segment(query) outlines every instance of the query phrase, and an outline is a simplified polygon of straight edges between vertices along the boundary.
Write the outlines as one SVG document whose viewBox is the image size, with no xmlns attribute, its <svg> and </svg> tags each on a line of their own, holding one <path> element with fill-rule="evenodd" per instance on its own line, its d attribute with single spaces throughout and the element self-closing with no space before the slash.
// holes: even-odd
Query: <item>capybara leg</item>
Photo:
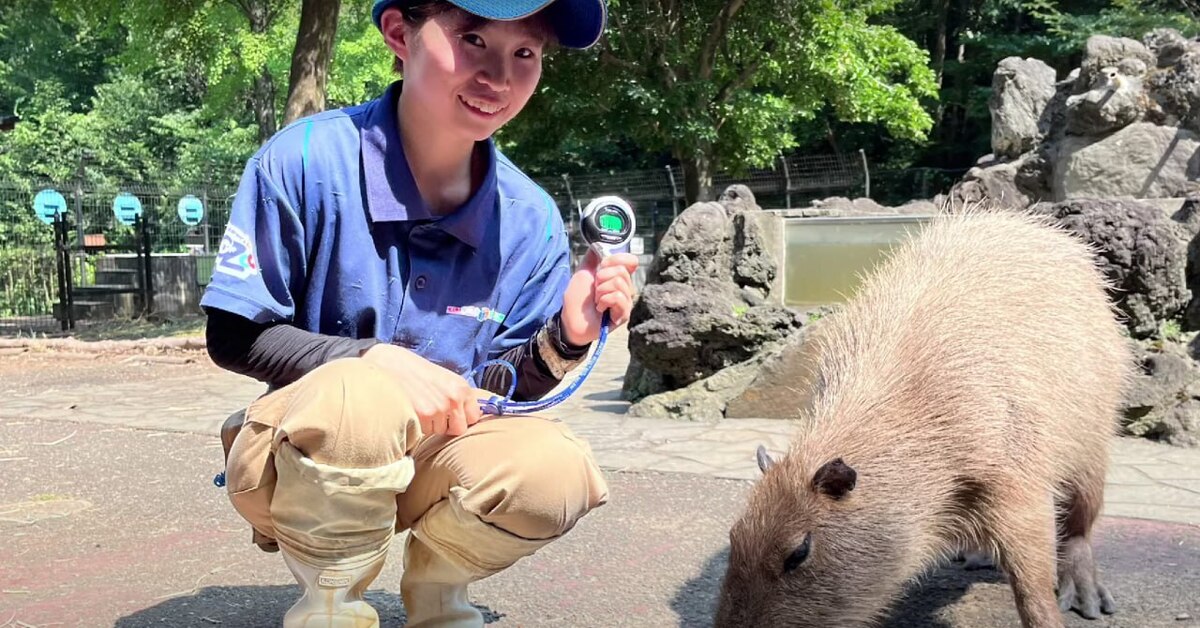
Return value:
<svg viewBox="0 0 1200 628">
<path fill-rule="evenodd" d="M 1050 499 L 1039 499 L 1018 495 L 1003 496 L 995 502 L 998 510 L 993 513 L 991 532 L 998 546 L 1000 566 L 1008 573 L 1023 628 L 1063 628 L 1064 622 L 1054 597 L 1055 555 L 1055 527 L 1054 510 Z"/>
<path fill-rule="evenodd" d="M 1091 530 L 1101 510 L 1103 494 L 1103 473 L 1092 473 L 1086 481 L 1070 486 L 1066 508 L 1060 522 L 1060 535 L 1058 577 L 1058 605 L 1063 612 L 1073 610 L 1086 619 L 1097 619 L 1102 614 L 1114 614 L 1117 606 L 1111 594 L 1099 581 L 1091 543 Z"/>
<path fill-rule="evenodd" d="M 996 565 L 990 552 L 972 548 L 964 548 L 960 553 L 957 560 L 963 563 L 963 569 L 969 571 L 994 569 Z"/>
</svg>

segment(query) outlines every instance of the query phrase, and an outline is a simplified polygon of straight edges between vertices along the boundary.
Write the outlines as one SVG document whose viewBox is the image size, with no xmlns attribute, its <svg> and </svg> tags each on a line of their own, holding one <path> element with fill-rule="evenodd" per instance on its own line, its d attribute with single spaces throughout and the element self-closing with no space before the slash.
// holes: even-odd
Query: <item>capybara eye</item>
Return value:
<svg viewBox="0 0 1200 628">
<path fill-rule="evenodd" d="M 811 546 L 811 535 L 808 535 L 800 545 L 792 551 L 790 555 L 785 559 L 783 570 L 785 574 L 795 570 L 798 567 L 808 558 Z"/>
</svg>

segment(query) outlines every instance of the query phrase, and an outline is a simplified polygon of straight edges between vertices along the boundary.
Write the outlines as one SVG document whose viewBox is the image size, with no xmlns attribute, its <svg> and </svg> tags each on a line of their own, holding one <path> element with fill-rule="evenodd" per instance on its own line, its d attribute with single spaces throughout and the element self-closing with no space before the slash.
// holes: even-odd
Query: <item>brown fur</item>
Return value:
<svg viewBox="0 0 1200 628">
<path fill-rule="evenodd" d="M 993 552 L 1010 578 L 1024 626 L 1037 628 L 1063 626 L 1056 599 L 1056 539 L 1061 553 L 1059 584 L 1064 602 L 1086 615 L 1113 611 L 1111 599 L 1096 581 L 1090 542 L 1091 527 L 1100 510 L 1110 439 L 1116 429 L 1119 403 L 1130 376 L 1131 358 L 1103 279 L 1087 246 L 1037 218 L 1009 213 L 972 211 L 938 218 L 870 275 L 850 302 L 812 330 L 813 372 L 807 374 L 798 433 L 788 454 L 764 471 L 731 535 L 731 554 L 719 604 L 716 626 L 856 626 L 877 623 L 909 582 L 966 546 Z M 824 464 L 839 458 L 858 474 L 854 488 L 837 500 L 815 489 L 813 478 Z M 807 560 L 785 575 L 784 562 L 810 533 L 811 547 Z"/>
</svg>

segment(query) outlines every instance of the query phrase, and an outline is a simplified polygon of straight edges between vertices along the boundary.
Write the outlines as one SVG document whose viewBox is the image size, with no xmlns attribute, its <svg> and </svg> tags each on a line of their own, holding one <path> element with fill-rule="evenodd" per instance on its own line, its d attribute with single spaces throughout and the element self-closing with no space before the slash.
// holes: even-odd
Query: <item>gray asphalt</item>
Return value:
<svg viewBox="0 0 1200 628">
<path fill-rule="evenodd" d="M 0 626 L 89 626 L 150 627 L 275 626 L 299 591 L 277 554 L 263 554 L 249 543 L 249 532 L 210 479 L 220 467 L 220 448 L 215 437 L 61 421 L 2 420 L 0 429 Z M 724 565 L 728 527 L 743 503 L 749 483 L 690 474 L 609 473 L 612 501 L 586 518 L 568 537 L 472 589 L 472 600 L 486 612 L 491 626 L 708 626 Z M 1118 615 L 1092 622 L 1069 616 L 1069 627 L 1200 627 L 1200 528 L 1130 519 L 1107 518 L 1098 532 L 1098 554 L 1106 580 L 1121 606 Z M 951 564 L 926 577 L 885 623 L 885 627 L 986 628 L 1018 625 L 1012 597 L 1001 573 L 965 570 Z M 387 626 L 402 626 L 399 554 L 395 552 L 369 596 Z"/>
</svg>

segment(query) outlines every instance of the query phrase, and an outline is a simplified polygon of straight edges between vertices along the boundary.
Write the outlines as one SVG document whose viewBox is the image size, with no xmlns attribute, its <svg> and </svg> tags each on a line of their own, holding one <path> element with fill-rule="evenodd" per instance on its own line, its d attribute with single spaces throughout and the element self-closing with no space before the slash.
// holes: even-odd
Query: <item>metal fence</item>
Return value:
<svg viewBox="0 0 1200 628">
<path fill-rule="evenodd" d="M 149 314 L 153 303 L 149 266 L 151 255 L 180 254 L 194 256 L 197 286 L 207 284 L 236 190 L 228 177 L 213 177 L 221 183 L 164 186 L 142 183 L 122 185 L 67 181 L 0 181 L 0 334 L 60 330 L 129 313 Z M 722 173 L 714 177 L 714 191 L 718 194 L 730 184 L 744 184 L 754 192 L 760 206 L 770 209 L 806 206 L 811 199 L 834 195 L 861 196 L 870 188 L 872 197 L 891 205 L 913 198 L 928 198 L 949 188 L 961 171 L 913 170 L 871 173 L 860 153 L 849 157 L 829 155 L 795 155 L 779 159 L 772 167 L 737 173 Z M 642 253 L 653 254 L 663 234 L 684 206 L 683 173 L 677 165 L 660 169 L 589 174 L 536 179 L 557 202 L 570 234 L 577 234 L 578 209 L 598 195 L 618 195 L 628 200 L 635 209 Z M 51 211 L 43 202 L 41 218 L 36 217 L 39 200 L 52 196 L 63 205 Z"/>
<path fill-rule="evenodd" d="M 153 254 L 191 253 L 210 260 L 218 250 L 235 188 L 202 186 L 96 185 L 80 181 L 60 183 L 45 181 L 0 181 L 0 334 L 61 330 L 131 312 L 150 313 L 152 284 L 149 260 Z M 197 282 L 207 283 L 206 271 L 197 272 Z M 211 262 L 199 266 L 211 273 Z M 194 212 L 197 202 L 203 212 Z"/>
</svg>

